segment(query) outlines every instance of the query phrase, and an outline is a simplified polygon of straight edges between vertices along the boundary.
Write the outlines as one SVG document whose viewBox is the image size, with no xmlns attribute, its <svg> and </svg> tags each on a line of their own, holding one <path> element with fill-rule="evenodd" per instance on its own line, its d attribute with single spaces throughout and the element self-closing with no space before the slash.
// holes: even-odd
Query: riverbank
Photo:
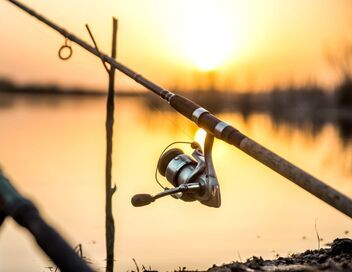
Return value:
<svg viewBox="0 0 352 272">
<path fill-rule="evenodd" d="M 327 247 L 317 250 L 308 250 L 302 253 L 294 254 L 287 257 L 279 257 L 274 260 L 265 260 L 260 257 L 252 257 L 245 262 L 233 262 L 233 263 L 220 266 L 214 266 L 206 271 L 211 272 L 232 272 L 267 271 L 287 271 L 291 272 L 296 271 L 304 272 L 317 271 L 352 271 L 352 240 L 345 238 L 343 239 L 335 239 L 332 244 Z"/>
</svg>

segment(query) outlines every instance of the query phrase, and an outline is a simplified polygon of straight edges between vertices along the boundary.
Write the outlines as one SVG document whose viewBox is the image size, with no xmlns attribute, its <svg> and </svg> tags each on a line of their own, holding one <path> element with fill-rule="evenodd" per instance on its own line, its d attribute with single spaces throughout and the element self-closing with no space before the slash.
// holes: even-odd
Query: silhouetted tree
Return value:
<svg viewBox="0 0 352 272">
<path fill-rule="evenodd" d="M 327 53 L 327 60 L 337 71 L 340 74 L 341 80 L 340 84 L 336 87 L 335 91 L 335 95 L 336 105 L 339 107 L 347 108 L 352 107 L 352 45 L 350 44 L 345 46 L 345 47 L 340 54 L 334 54 Z"/>
</svg>

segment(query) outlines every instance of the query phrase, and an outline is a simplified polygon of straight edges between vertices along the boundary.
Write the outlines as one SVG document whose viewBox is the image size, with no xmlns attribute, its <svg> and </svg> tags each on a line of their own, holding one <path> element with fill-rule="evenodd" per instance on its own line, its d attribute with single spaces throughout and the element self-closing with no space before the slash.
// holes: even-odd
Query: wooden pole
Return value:
<svg viewBox="0 0 352 272">
<path fill-rule="evenodd" d="M 112 197 L 116 190 L 116 184 L 113 188 L 111 187 L 112 181 L 111 183 L 112 173 L 111 175 L 112 167 L 112 160 L 113 138 L 114 112 L 114 98 L 115 68 L 111 66 L 109 70 L 109 85 L 107 102 L 106 129 L 106 142 L 107 146 L 106 155 L 106 200 L 105 207 L 106 219 L 105 223 L 106 233 L 106 272 L 113 272 L 114 262 L 114 252 L 115 230 L 114 220 L 112 210 Z M 117 28 L 118 24 L 117 19 L 113 17 L 113 26 L 112 47 L 111 56 L 114 60 L 116 57 Z"/>
</svg>

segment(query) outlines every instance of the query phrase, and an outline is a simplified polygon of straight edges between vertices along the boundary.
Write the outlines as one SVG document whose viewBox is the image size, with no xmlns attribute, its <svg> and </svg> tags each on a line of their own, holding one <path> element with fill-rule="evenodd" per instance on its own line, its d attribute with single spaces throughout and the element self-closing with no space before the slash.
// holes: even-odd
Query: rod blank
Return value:
<svg viewBox="0 0 352 272">
<path fill-rule="evenodd" d="M 247 137 L 240 142 L 240 149 L 249 155 L 293 182 L 297 185 L 309 192 L 330 205 L 336 208 L 336 209 L 352 218 L 352 204 L 351 199 L 316 178 L 284 159 Z"/>
</svg>

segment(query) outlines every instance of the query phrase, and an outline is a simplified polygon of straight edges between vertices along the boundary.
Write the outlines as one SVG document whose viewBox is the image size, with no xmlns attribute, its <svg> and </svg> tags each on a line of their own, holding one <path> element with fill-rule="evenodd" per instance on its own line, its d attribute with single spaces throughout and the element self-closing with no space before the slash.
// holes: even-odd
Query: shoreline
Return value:
<svg viewBox="0 0 352 272">
<path fill-rule="evenodd" d="M 273 260 L 266 260 L 261 257 L 254 256 L 243 262 L 235 262 L 219 266 L 215 265 L 207 270 L 207 272 L 243 272 L 256 271 L 299 272 L 324 271 L 328 272 L 333 271 L 344 271 L 342 272 L 352 271 L 352 240 L 347 238 L 337 238 L 330 244 L 326 248 L 322 248 L 318 250 L 307 250 L 302 253 L 293 254 L 287 257 L 279 257 Z"/>
</svg>

